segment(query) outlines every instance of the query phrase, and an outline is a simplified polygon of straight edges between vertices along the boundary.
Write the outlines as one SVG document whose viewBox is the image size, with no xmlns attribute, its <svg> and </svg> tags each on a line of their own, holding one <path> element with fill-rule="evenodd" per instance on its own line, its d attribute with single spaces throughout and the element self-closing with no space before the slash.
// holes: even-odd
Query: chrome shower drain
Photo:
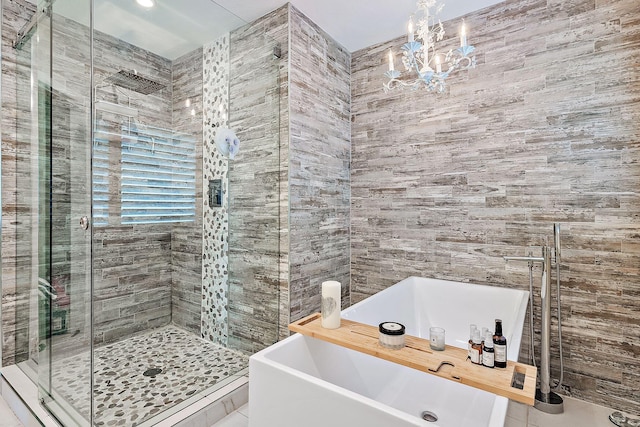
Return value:
<svg viewBox="0 0 640 427">
<path fill-rule="evenodd" d="M 421 415 L 421 418 L 426 421 L 429 422 L 436 422 L 438 419 L 437 415 L 434 413 L 430 411 L 423 411 Z"/>
<path fill-rule="evenodd" d="M 162 373 L 162 369 L 158 368 L 148 368 L 143 374 L 144 376 L 153 377 L 154 377 L 159 374 Z"/>
</svg>

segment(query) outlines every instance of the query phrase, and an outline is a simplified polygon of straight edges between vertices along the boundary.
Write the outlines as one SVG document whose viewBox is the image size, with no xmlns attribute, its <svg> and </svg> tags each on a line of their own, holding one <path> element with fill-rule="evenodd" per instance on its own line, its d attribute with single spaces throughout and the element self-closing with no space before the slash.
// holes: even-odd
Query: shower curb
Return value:
<svg viewBox="0 0 640 427">
<path fill-rule="evenodd" d="M 243 406 L 248 402 L 248 375 L 237 375 L 234 380 L 217 390 L 170 416 L 156 423 L 151 420 L 140 425 L 140 427 L 152 426 L 163 427 L 189 427 L 195 425 L 212 425 Z M 11 365 L 0 369 L 0 389 L 2 396 L 20 421 L 26 427 L 59 427 L 63 425 L 54 418 L 39 404 L 37 387 L 25 373 L 17 365 Z"/>
<path fill-rule="evenodd" d="M 26 427 L 58 427 L 61 425 L 39 404 L 37 387 L 31 380 L 16 364 L 1 368 L 0 374 L 2 378 L 0 384 L 2 396 L 20 421 Z"/>
<path fill-rule="evenodd" d="M 213 425 L 241 407 L 245 405 L 248 401 L 248 385 L 249 379 L 247 375 L 243 375 L 197 402 L 154 425 L 158 427 L 192 427 L 195 425 Z"/>
</svg>

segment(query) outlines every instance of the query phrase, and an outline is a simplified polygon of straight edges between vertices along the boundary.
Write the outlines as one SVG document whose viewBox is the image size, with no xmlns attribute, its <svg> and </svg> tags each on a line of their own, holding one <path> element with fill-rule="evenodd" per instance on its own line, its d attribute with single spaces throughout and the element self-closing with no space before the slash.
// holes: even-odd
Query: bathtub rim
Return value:
<svg viewBox="0 0 640 427">
<path fill-rule="evenodd" d="M 371 298 L 382 298 L 387 291 L 396 286 L 401 285 L 407 286 L 407 283 L 411 283 L 415 281 L 424 280 L 466 286 L 480 287 L 494 290 L 499 289 L 511 293 L 519 294 L 522 296 L 517 312 L 523 314 L 520 320 L 516 318 L 516 322 L 513 326 L 513 331 L 523 331 L 526 320 L 526 312 L 528 308 L 529 300 L 529 290 L 513 288 L 505 286 L 496 285 L 478 284 L 470 282 L 464 282 L 446 279 L 435 278 L 416 276 L 410 276 L 342 310 L 341 314 L 347 314 L 352 310 L 356 310 L 367 302 Z M 522 333 L 518 336 L 513 333 L 508 342 L 507 359 L 513 361 L 518 361 L 520 350 L 522 337 Z M 416 284 L 413 286 L 420 286 Z"/>
<path fill-rule="evenodd" d="M 416 423 L 420 418 L 389 405 L 332 383 L 269 358 L 269 353 L 280 350 L 282 346 L 290 345 L 295 340 L 310 340 L 314 338 L 297 333 L 272 345 L 253 355 L 249 362 L 249 371 L 256 363 L 265 365 L 274 370 L 282 371 L 299 379 L 323 388 L 347 398 L 388 413 L 406 422 L 416 425 L 421 425 Z M 476 391 L 493 394 L 494 402 L 487 427 L 502 427 L 506 418 L 509 399 L 483 390 L 478 389 Z M 321 341 L 325 345 L 340 347 L 345 351 L 357 352 L 350 349 L 327 342 Z M 464 384 L 456 383 L 460 387 L 472 387 Z M 416 370 L 418 374 L 426 375 L 430 374 Z M 249 391 L 251 394 L 251 380 L 249 380 Z M 249 402 L 249 409 L 251 412 L 251 406 Z M 437 423 L 431 425 L 438 427 Z M 369 355 L 365 355 L 369 357 L 376 357 Z M 251 402 L 251 396 L 248 401 Z"/>
</svg>

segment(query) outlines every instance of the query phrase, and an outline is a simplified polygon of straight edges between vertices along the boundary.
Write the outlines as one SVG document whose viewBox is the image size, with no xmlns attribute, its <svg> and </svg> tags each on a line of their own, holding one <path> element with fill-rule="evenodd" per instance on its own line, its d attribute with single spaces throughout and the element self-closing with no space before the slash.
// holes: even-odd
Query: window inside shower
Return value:
<svg viewBox="0 0 640 427">
<path fill-rule="evenodd" d="M 190 133 L 177 132 L 172 129 L 137 123 L 137 110 L 132 109 L 117 111 L 118 105 L 100 101 L 95 104 L 96 118 L 93 142 L 93 226 L 106 226 L 110 224 L 140 224 L 196 222 L 196 137 Z"/>
<path fill-rule="evenodd" d="M 3 119 L 14 122 L 3 133 L 2 188 L 17 198 L 3 201 L 3 243 L 3 316 L 14 314 L 15 326 L 4 336 L 3 363 L 19 365 L 38 386 L 44 406 L 65 425 L 153 424 L 246 374 L 249 355 L 277 341 L 280 237 L 279 60 L 272 55 L 278 43 L 268 36 L 262 23 L 246 23 L 210 0 L 159 1 L 151 11 L 124 0 L 32 2 L 16 0 L 3 5 L 3 34 L 19 34 L 3 49 L 3 71 L 2 94 Z M 209 205 L 210 182 L 216 182 L 216 204 Z"/>
</svg>

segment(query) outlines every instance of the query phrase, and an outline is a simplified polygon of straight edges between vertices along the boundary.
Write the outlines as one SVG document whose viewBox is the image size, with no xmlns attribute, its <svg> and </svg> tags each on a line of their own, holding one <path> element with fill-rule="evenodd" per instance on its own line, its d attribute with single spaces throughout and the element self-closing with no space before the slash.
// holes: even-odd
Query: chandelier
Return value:
<svg viewBox="0 0 640 427">
<path fill-rule="evenodd" d="M 443 3 L 437 4 L 437 0 L 418 0 L 416 13 L 410 17 L 408 25 L 408 41 L 402 47 L 402 63 L 405 69 L 405 74 L 395 69 L 393 50 L 389 49 L 388 62 L 389 69 L 384 75 L 390 79 L 384 86 L 385 92 L 398 88 L 402 89 L 407 87 L 413 90 L 423 87 L 429 90 L 440 93 L 444 92 L 446 85 L 446 79 L 455 72 L 475 68 L 476 64 L 475 56 L 468 56 L 475 51 L 474 47 L 467 44 L 467 36 L 464 21 L 461 26 L 460 33 L 460 47 L 450 50 L 445 54 L 438 52 L 436 44 L 442 41 L 445 33 L 444 28 L 438 16 L 444 5 Z M 448 68 L 443 72 L 443 65 Z M 414 28 L 414 19 L 417 21 Z"/>
</svg>

